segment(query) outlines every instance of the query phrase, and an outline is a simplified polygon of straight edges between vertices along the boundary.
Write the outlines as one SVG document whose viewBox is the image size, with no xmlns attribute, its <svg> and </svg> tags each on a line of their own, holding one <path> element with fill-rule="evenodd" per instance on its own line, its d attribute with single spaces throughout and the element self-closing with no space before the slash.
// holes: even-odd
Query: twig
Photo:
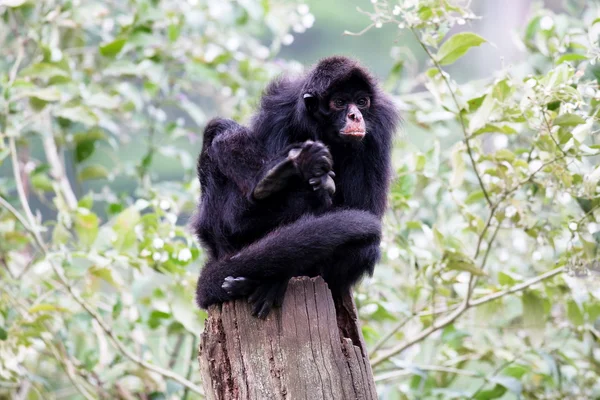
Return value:
<svg viewBox="0 0 600 400">
<path fill-rule="evenodd" d="M 452 313 L 423 330 L 414 337 L 407 341 L 399 344 L 381 354 L 373 359 L 371 363 L 373 367 L 378 365 L 415 344 L 426 338 L 434 332 L 452 323 L 467 310 L 471 308 L 476 307 L 511 294 L 519 292 L 535 284 L 551 278 L 564 272 L 566 267 L 560 267 L 545 273 L 505 290 L 494 293 L 466 303 L 462 302 L 458 307 L 453 310 L 449 309 Z"/>
<path fill-rule="evenodd" d="M 185 335 L 183 334 L 179 334 L 173 351 L 170 358 L 170 359 L 168 366 L 171 370 L 175 365 L 179 356 L 183 343 L 185 339 Z"/>
<path fill-rule="evenodd" d="M 373 347 L 370 353 L 373 354 L 379 350 L 390 338 L 407 324 L 411 320 L 417 315 L 417 313 L 413 313 L 403 320 L 398 323 L 378 341 Z"/>
<path fill-rule="evenodd" d="M 11 87 L 15 80 L 21 63 L 24 57 L 24 40 L 19 41 L 19 45 L 15 62 L 12 67 L 9 74 L 9 79 L 8 86 Z"/>
<path fill-rule="evenodd" d="M 514 357 L 512 360 L 508 360 L 496 368 L 489 376 L 485 378 L 485 380 L 475 392 L 471 395 L 470 399 L 474 399 L 479 392 L 485 387 L 485 385 L 492 381 L 492 379 L 496 376 L 505 368 L 517 360 Z"/>
<path fill-rule="evenodd" d="M 449 367 L 433 365 L 415 365 L 414 368 L 425 371 L 442 372 L 450 373 L 465 376 L 474 377 L 478 377 L 483 379 L 487 379 L 479 373 L 473 371 Z M 412 371 L 405 369 L 401 369 L 380 374 L 374 377 L 375 382 L 379 382 L 395 378 L 406 375 L 413 375 Z"/>
<path fill-rule="evenodd" d="M 75 210 L 78 205 L 77 199 L 67 178 L 61 161 L 59 156 L 57 147 L 53 135 L 52 131 L 43 136 L 43 146 L 48 163 L 51 169 L 50 172 L 52 176 L 58 183 L 59 190 L 63 197 L 67 206 L 71 210 Z M 51 120 L 47 122 L 51 125 Z"/>
<path fill-rule="evenodd" d="M 489 206 L 492 206 L 492 202 L 478 171 L 476 162 L 475 162 L 466 126 L 461 111 L 461 107 L 449 81 L 440 65 L 428 48 L 421 40 L 412 26 L 410 29 L 416 39 L 433 63 L 447 86 L 457 110 L 456 112 L 463 131 L 464 139 L 467 148 L 467 152 L 471 162 L 474 171 L 485 198 Z"/>
<path fill-rule="evenodd" d="M 11 135 L 8 139 L 9 147 L 9 151 L 11 156 L 11 160 L 13 167 L 14 177 L 18 196 L 27 218 L 28 224 L 23 224 L 26 228 L 31 231 L 35 231 L 37 236 L 36 224 L 36 220 L 28 204 L 27 196 L 24 190 L 24 185 L 21 177 L 19 165 L 18 154 L 16 148 L 15 138 Z M 21 218 L 19 221 L 22 222 Z"/>
<path fill-rule="evenodd" d="M 84 386 L 78 381 L 77 376 L 78 375 L 85 379 L 85 376 L 83 376 L 66 350 L 62 342 L 59 341 L 56 343 L 41 336 L 41 340 L 45 343 L 46 347 L 51 351 L 53 357 L 57 360 L 64 370 L 68 378 L 79 393 L 87 400 L 94 400 L 94 398 Z M 24 305 L 18 298 L 11 294 L 8 299 L 12 304 L 14 309 L 20 314 L 22 318 L 31 318 L 28 311 L 29 307 L 26 303 Z M 43 325 L 48 332 L 51 332 L 51 329 L 47 322 L 43 322 Z M 26 395 L 17 397 L 19 398 L 26 399 Z M 31 383 L 29 380 L 25 383 Z"/>
<path fill-rule="evenodd" d="M 516 293 L 521 291 L 535 284 L 551 278 L 564 272 L 565 272 L 565 267 L 560 267 L 553 270 L 547 272 L 538 276 L 516 285 L 512 286 L 511 288 L 481 297 L 469 303 L 469 307 L 476 307 L 481 305 L 492 301 L 510 294 Z"/>
<path fill-rule="evenodd" d="M 152 371 L 181 384 L 185 387 L 201 395 L 204 395 L 202 388 L 187 379 L 182 377 L 175 373 L 158 366 L 153 365 L 145 361 L 131 352 L 118 338 L 106 322 L 74 289 L 69 283 L 63 272 L 52 260 L 48 259 L 49 264 L 57 276 L 60 283 L 80 306 L 97 322 L 116 348 L 126 357 L 133 362 L 146 369 Z M 35 242 L 43 253 L 48 257 L 48 249 L 38 231 L 35 227 L 36 222 L 22 187 L 20 185 L 21 180 L 19 175 L 17 159 L 16 147 L 14 143 L 14 138 L 10 137 L 9 141 L 11 156 L 13 163 L 13 171 L 17 185 L 17 189 L 21 203 L 29 222 L 26 226 L 27 231 L 31 234 Z"/>
<path fill-rule="evenodd" d="M 189 361 L 188 368 L 186 375 L 186 378 L 189 380 L 191 376 L 193 369 L 193 361 L 198 353 L 198 340 L 197 336 L 193 336 L 193 338 L 191 350 L 191 356 Z M 189 388 L 186 387 L 186 388 L 182 397 L 182 400 L 187 400 L 188 398 L 189 392 Z"/>
<path fill-rule="evenodd" d="M 375 26 L 373 23 L 371 24 L 362 30 L 358 32 L 356 32 L 344 31 L 344 35 L 351 36 L 361 36 Z"/>
</svg>

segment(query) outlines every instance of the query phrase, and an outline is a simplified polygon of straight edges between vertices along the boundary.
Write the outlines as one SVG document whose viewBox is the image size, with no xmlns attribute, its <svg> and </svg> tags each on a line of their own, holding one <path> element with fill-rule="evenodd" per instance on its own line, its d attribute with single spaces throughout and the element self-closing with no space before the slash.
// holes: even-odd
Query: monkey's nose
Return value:
<svg viewBox="0 0 600 400">
<path fill-rule="evenodd" d="M 361 118 L 360 114 L 357 114 L 353 112 L 351 112 L 348 114 L 348 118 L 352 121 L 356 122 L 360 122 L 362 118 Z"/>
</svg>

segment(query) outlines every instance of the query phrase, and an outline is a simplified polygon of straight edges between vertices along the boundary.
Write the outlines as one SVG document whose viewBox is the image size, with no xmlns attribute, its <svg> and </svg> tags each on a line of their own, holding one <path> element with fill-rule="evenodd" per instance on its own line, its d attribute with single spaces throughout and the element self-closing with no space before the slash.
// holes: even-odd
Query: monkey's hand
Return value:
<svg viewBox="0 0 600 400">
<path fill-rule="evenodd" d="M 332 170 L 333 162 L 332 157 L 327 147 L 322 143 L 309 140 L 293 148 L 289 152 L 288 158 L 291 158 L 294 164 L 301 175 L 311 186 L 315 191 L 320 190 L 324 190 L 332 196 L 336 191 L 334 179 L 335 175 Z"/>
<path fill-rule="evenodd" d="M 258 281 L 243 277 L 237 277 L 227 276 L 223 282 L 222 287 L 232 298 L 248 297 L 248 301 L 252 307 L 252 315 L 261 319 L 265 319 L 273 307 L 281 307 L 284 299 L 289 279 L 277 281 L 270 280 L 263 283 Z"/>
</svg>

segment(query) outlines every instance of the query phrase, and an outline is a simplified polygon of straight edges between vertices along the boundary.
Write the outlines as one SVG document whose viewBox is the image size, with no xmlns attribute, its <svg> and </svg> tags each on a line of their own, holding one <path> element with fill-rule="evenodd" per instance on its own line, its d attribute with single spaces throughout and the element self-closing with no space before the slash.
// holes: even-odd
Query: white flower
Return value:
<svg viewBox="0 0 600 400">
<path fill-rule="evenodd" d="M 540 21 L 540 25 L 541 29 L 547 31 L 552 29 L 554 25 L 554 21 L 553 21 L 552 17 L 548 16 L 544 16 Z"/>
<path fill-rule="evenodd" d="M 192 253 L 191 252 L 188 248 L 184 248 L 179 251 L 177 258 L 179 261 L 184 262 L 190 261 L 192 257 Z"/>
</svg>

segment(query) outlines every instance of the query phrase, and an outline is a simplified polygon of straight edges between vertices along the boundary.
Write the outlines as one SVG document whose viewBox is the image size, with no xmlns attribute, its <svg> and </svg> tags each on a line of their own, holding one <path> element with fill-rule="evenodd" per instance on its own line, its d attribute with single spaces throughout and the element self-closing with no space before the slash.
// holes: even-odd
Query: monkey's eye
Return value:
<svg viewBox="0 0 600 400">
<path fill-rule="evenodd" d="M 334 99 L 333 102 L 333 106 L 336 108 L 344 108 L 344 100 L 340 99 Z"/>
<path fill-rule="evenodd" d="M 357 100 L 356 105 L 359 107 L 368 107 L 369 105 L 369 99 L 366 97 L 364 97 Z"/>
</svg>

